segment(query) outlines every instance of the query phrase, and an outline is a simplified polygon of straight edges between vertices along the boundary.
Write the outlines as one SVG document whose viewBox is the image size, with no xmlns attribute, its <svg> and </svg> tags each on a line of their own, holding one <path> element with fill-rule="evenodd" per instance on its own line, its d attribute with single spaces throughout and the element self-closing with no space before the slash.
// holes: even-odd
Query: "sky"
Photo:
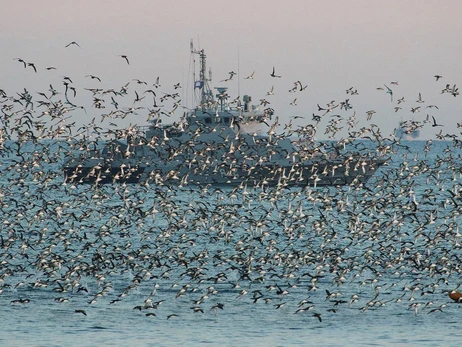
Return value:
<svg viewBox="0 0 462 347">
<path fill-rule="evenodd" d="M 64 93 L 63 77 L 69 77 L 76 92 L 71 101 L 86 108 L 71 113 L 76 124 L 88 122 L 111 109 L 110 98 L 103 109 L 94 109 L 90 88 L 119 89 L 130 81 L 129 94 L 134 100 L 136 92 L 147 97 L 139 104 L 147 108 L 152 107 L 152 98 L 142 92 L 153 87 L 158 76 L 162 86 L 158 90 L 158 98 L 165 93 L 179 92 L 183 105 L 189 107 L 193 105 L 192 90 L 190 43 L 206 52 L 208 65 L 212 70 L 213 86 L 227 86 L 232 97 L 249 94 L 257 105 L 262 98 L 268 100 L 280 122 L 302 125 L 312 122 L 312 114 L 319 114 L 318 105 L 324 108 L 332 100 L 336 105 L 347 99 L 353 109 L 346 110 L 334 109 L 332 113 L 347 118 L 355 112 L 359 127 L 377 125 L 385 138 L 404 120 L 422 121 L 433 116 L 442 127 L 431 127 L 432 121 L 421 130 L 421 139 L 435 138 L 436 133 L 460 135 L 462 119 L 462 97 L 440 92 L 448 85 L 457 87 L 462 84 L 462 24 L 459 17 L 462 12 L 462 2 L 455 0 L 440 1 L 420 0 L 381 1 L 375 0 L 324 1 L 298 0 L 279 1 L 265 0 L 132 1 L 86 0 L 76 1 L 45 0 L 41 1 L 4 1 L 0 15 L 0 88 L 13 97 L 27 89 L 34 98 L 40 99 L 38 92 L 49 93 L 50 83 L 59 92 Z M 116 121 L 123 127 L 129 124 L 146 125 L 147 111 L 140 109 L 137 113 Z M 289 92 L 297 80 L 307 87 L 303 91 Z M 28 65 L 26 69 L 17 57 L 35 65 L 37 73 Z M 167 123 L 180 117 L 184 110 L 180 107 Z M 225 83 L 230 71 L 240 72 L 238 76 Z M 346 124 L 336 138 L 349 135 Z M 328 113 L 320 124 L 320 129 L 332 118 Z M 358 90 L 358 95 L 347 94 L 346 89 Z M 367 111 L 375 111 L 371 119 L 367 121 Z M 270 77 L 273 67 L 280 78 Z M 316 136 L 320 139 L 327 136 L 320 130 Z M 254 71 L 254 79 L 243 79 Z M 175 90 L 173 86 L 179 82 L 183 88 Z M 393 101 L 386 88 L 393 90 Z M 130 65 L 120 56 L 127 55 Z M 275 95 L 266 95 L 273 87 Z M 66 47 L 73 40 L 79 44 Z M 98 76 L 101 80 L 93 79 L 88 75 Z M 443 76 L 436 82 L 435 74 Z M 398 104 L 398 100 L 404 97 L 405 102 Z M 420 93 L 423 103 L 417 103 Z M 411 112 L 417 106 L 420 112 Z M 137 83 L 137 79 L 148 84 Z"/>
</svg>

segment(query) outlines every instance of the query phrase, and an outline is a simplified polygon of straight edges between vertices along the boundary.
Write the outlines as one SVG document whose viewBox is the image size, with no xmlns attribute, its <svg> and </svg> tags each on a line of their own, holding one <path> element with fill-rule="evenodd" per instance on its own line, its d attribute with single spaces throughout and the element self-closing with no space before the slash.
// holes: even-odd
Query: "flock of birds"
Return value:
<svg viewBox="0 0 462 347">
<path fill-rule="evenodd" d="M 346 90 L 347 100 L 319 105 L 309 124 L 291 130 L 291 122 L 284 131 L 312 138 L 319 129 L 321 119 L 328 119 L 324 134 L 330 137 L 332 147 L 341 150 L 354 150 L 358 140 L 366 140 L 380 153 L 389 157 L 389 162 L 368 184 L 341 187 L 257 188 L 244 185 L 235 187 L 151 185 L 79 185 L 65 181 L 61 169 L 64 157 L 90 150 L 89 143 L 127 136 L 131 128 L 120 129 L 114 121 L 136 113 L 145 113 L 148 121 L 170 117 L 182 108 L 177 84 L 168 92 L 161 93 L 159 79 L 153 84 L 135 79 L 116 89 L 86 88 L 92 100 L 90 108 L 73 100 L 83 90 L 74 85 L 71 78 L 63 77 L 63 87 L 35 93 L 25 90 L 12 94 L 0 89 L 1 122 L 0 135 L 0 211 L 2 218 L 0 229 L 0 297 L 13 306 L 40 305 L 38 293 L 45 291 L 54 297 L 54 303 L 77 315 L 88 316 L 95 305 L 121 305 L 136 302 L 127 309 L 149 317 L 181 319 L 186 311 L 199 315 L 216 315 L 240 305 L 264 306 L 292 314 L 310 316 L 316 322 L 330 319 L 340 312 L 369 312 L 391 307 L 397 312 L 409 310 L 414 314 L 442 314 L 449 304 L 448 294 L 459 286 L 462 269 L 460 230 L 462 204 L 460 123 L 454 124 L 459 134 L 438 134 L 438 141 L 427 140 L 419 146 L 394 137 L 384 137 L 377 126 L 358 128 L 359 117 L 373 119 L 374 109 L 363 115 L 356 114 L 350 99 L 359 93 L 353 86 Z M 407 134 L 427 126 L 439 127 L 436 118 L 401 122 Z M 90 123 L 77 128 L 73 114 L 83 111 L 95 116 Z M 460 93 L 456 85 L 448 86 L 441 91 L 455 97 Z M 307 88 L 297 80 L 292 92 L 301 92 Z M 348 129 L 348 137 L 338 139 L 336 135 L 343 127 Z M 384 90 L 395 103 L 394 90 L 386 85 Z M 37 71 L 36 65 L 17 58 L 20 63 Z M 140 106 L 147 97 L 153 102 L 150 107 Z M 102 80 L 97 76 L 87 75 L 96 84 Z M 81 48 L 77 42 L 71 42 L 66 47 Z M 273 67 L 271 77 L 280 79 Z M 415 102 L 425 104 L 421 94 Z M 395 105 L 402 108 L 403 97 Z M 130 64 L 127 55 L 119 56 Z M 254 79 L 255 71 L 247 78 Z"/>
</svg>

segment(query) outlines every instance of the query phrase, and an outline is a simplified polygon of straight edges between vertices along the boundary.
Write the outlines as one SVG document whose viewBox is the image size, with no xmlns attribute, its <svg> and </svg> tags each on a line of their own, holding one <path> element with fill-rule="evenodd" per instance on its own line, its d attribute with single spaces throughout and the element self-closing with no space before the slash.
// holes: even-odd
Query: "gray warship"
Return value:
<svg viewBox="0 0 462 347">
<path fill-rule="evenodd" d="M 250 96 L 244 95 L 242 102 L 238 99 L 231 100 L 225 87 L 215 88 L 215 93 L 210 87 L 211 77 L 206 75 L 206 55 L 204 51 L 191 49 L 191 53 L 199 55 L 199 78 L 194 80 L 194 88 L 199 100 L 198 105 L 193 109 L 186 112 L 180 121 L 172 124 L 164 124 L 158 119 L 147 126 L 132 128 L 124 138 L 110 140 L 101 148 L 82 153 L 69 159 L 63 167 L 66 182 L 103 184 L 120 183 L 131 183 L 184 186 L 190 184 L 199 185 L 298 186 L 348 185 L 365 183 L 386 160 L 378 155 L 373 157 L 356 153 L 345 155 L 321 152 L 311 146 L 312 141 L 295 141 L 289 137 L 276 134 L 277 119 L 272 108 L 261 109 L 253 104 Z M 266 125 L 267 132 L 255 132 L 255 127 Z"/>
</svg>

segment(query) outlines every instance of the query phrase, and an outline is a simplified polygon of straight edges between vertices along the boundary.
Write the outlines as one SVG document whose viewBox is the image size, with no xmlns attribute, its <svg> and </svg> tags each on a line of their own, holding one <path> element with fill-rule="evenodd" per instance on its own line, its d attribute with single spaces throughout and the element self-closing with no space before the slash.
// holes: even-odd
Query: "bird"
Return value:
<svg viewBox="0 0 462 347">
<path fill-rule="evenodd" d="M 63 76 L 63 80 L 68 81 L 71 83 L 73 83 L 71 79 L 69 77 L 65 76 Z"/>
<path fill-rule="evenodd" d="M 442 126 L 444 125 L 439 124 L 438 125 L 434 116 L 432 116 L 433 122 L 432 127 Z"/>
<path fill-rule="evenodd" d="M 426 102 L 422 100 L 421 93 L 419 93 L 418 96 L 418 98 L 416 102 L 418 103 L 422 103 Z"/>
<path fill-rule="evenodd" d="M 156 82 L 152 85 L 156 88 L 159 88 L 161 86 L 159 80 L 160 79 L 159 76 L 156 78 Z"/>
<path fill-rule="evenodd" d="M 388 86 L 384 84 L 384 86 L 385 86 L 387 90 L 386 92 L 389 94 L 390 94 L 391 98 L 391 101 L 393 101 L 393 92 Z"/>
<path fill-rule="evenodd" d="M 236 75 L 236 72 L 232 71 L 229 72 L 229 76 L 228 78 L 221 81 L 222 82 L 226 82 L 232 80 L 233 76 Z"/>
<path fill-rule="evenodd" d="M 386 109 L 374 113 L 373 106 L 350 113 L 349 99 L 339 103 L 339 115 L 327 116 L 338 104 L 332 101 L 307 119 L 307 126 L 296 126 L 297 145 L 291 152 L 292 135 L 279 131 L 278 120 L 272 126 L 268 110 L 260 119 L 257 112 L 234 113 L 234 108 L 220 108 L 213 100 L 199 110 L 183 114 L 184 123 L 160 124 L 164 109 L 156 104 L 148 130 L 133 125 L 127 118 L 146 94 L 163 95 L 164 90 L 132 83 L 116 89 L 91 89 L 89 96 L 75 83 L 58 75 L 67 84 L 29 94 L 27 90 L 11 95 L 0 89 L 2 127 L 0 131 L 1 165 L 0 176 L 1 250 L 0 293 L 5 290 L 13 309 L 40 327 L 41 321 L 33 318 L 40 306 L 59 305 L 76 319 L 89 319 L 80 302 L 111 304 L 107 310 L 154 319 L 174 312 L 188 320 L 192 316 L 241 313 L 244 317 L 269 314 L 283 317 L 295 311 L 290 320 L 336 324 L 348 306 L 365 314 L 365 320 L 410 308 L 418 313 L 445 311 L 443 301 L 460 302 L 462 295 L 447 282 L 457 280 L 460 270 L 460 214 L 462 203 L 460 180 L 460 149 L 457 141 L 450 141 L 440 132 L 445 141 L 407 142 L 383 137 L 378 126 L 356 119 L 356 113 L 386 122 Z M 98 127 L 98 112 L 88 125 L 75 129 L 75 120 L 86 123 L 77 104 L 92 105 L 99 110 L 111 109 L 100 118 L 110 118 L 107 131 Z M 331 125 L 341 121 L 351 126 L 343 137 L 330 142 L 312 140 L 322 135 L 323 119 Z M 442 128 L 429 114 L 426 120 L 405 120 L 399 127 L 407 133 L 433 124 Z M 76 159 L 89 158 L 88 162 L 63 172 L 60 163 L 75 155 Z M 139 171 L 153 167 L 158 163 L 169 168 L 148 174 L 146 180 L 137 184 Z M 378 170 L 373 162 L 385 154 L 390 165 Z M 462 119 L 456 113 L 451 133 L 460 133 Z M 428 294 L 440 302 L 435 309 L 420 298 Z M 376 170 L 378 175 L 366 184 L 355 172 L 367 175 Z M 246 121 L 258 123 L 251 134 L 244 131 Z M 438 298 L 442 284 L 455 290 Z M 445 319 L 425 320 L 423 324 L 443 324 Z M 48 300 L 52 292 L 66 293 L 64 297 Z M 214 186 L 223 177 L 231 187 Z M 154 297 L 166 299 L 161 310 Z M 267 138 L 261 128 L 266 122 L 269 129 Z M 421 306 L 398 303 L 404 301 L 420 302 Z M 180 102 L 170 94 L 163 101 Z M 79 184 L 92 176 L 94 184 Z M 349 300 L 340 300 L 342 292 L 351 296 Z M 451 83 L 448 93 L 459 92 Z M 33 300 L 29 303 L 22 296 L 27 293 Z M 240 122 L 243 132 L 234 131 Z M 71 90 L 79 95 L 74 102 Z M 242 174 L 251 177 L 239 182 Z M 299 182 L 300 189 L 289 188 Z M 34 109 L 29 106 L 34 95 Z M 305 298 L 306 290 L 314 295 Z"/>
<path fill-rule="evenodd" d="M 245 79 L 253 79 L 254 77 L 255 71 L 253 71 L 250 75 L 244 78 Z"/>
<path fill-rule="evenodd" d="M 90 75 L 92 74 L 84 76 L 86 77 L 90 77 L 92 79 L 97 79 L 100 83 L 101 81 L 102 80 L 98 77 L 94 75 Z"/>
<path fill-rule="evenodd" d="M 32 67 L 37 74 L 37 70 L 34 63 L 28 63 L 27 65 Z"/>
<path fill-rule="evenodd" d="M 376 111 L 374 110 L 370 110 L 366 112 L 367 116 L 367 120 L 370 120 L 372 117 L 374 113 L 375 115 Z"/>
<path fill-rule="evenodd" d="M 125 59 L 128 65 L 130 65 L 127 55 L 118 55 L 122 58 Z"/>
<path fill-rule="evenodd" d="M 313 317 L 316 317 L 321 323 L 322 321 L 321 314 L 319 313 L 313 313 Z"/>
<path fill-rule="evenodd" d="M 20 58 L 16 58 L 13 60 L 18 60 L 20 62 L 24 64 L 24 68 L 28 67 L 27 66 L 26 62 L 24 60 Z"/>
<path fill-rule="evenodd" d="M 440 75 L 434 75 L 434 76 L 437 82 L 441 77 L 442 79 L 442 76 Z"/>
<path fill-rule="evenodd" d="M 81 48 L 79 44 L 75 41 L 73 41 L 69 43 L 64 47 L 66 48 L 72 45 L 75 45 Z"/>
<path fill-rule="evenodd" d="M 271 74 L 270 75 L 271 77 L 280 78 L 282 77 L 280 75 L 276 75 L 275 72 L 275 68 L 273 65 L 273 69 Z"/>
<path fill-rule="evenodd" d="M 223 310 L 224 308 L 224 304 L 220 303 L 218 303 L 211 307 L 211 310 L 213 310 L 216 317 L 218 309 Z"/>
</svg>

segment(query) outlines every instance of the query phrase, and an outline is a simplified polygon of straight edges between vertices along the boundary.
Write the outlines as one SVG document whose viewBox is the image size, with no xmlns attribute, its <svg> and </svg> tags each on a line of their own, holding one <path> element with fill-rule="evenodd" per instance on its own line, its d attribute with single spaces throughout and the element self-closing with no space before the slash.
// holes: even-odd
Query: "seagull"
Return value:
<svg viewBox="0 0 462 347">
<path fill-rule="evenodd" d="M 271 74 L 269 75 L 272 77 L 282 78 L 281 77 L 280 75 L 276 75 L 275 73 L 275 69 L 273 65 L 273 69 Z"/>
<path fill-rule="evenodd" d="M 432 127 L 442 126 L 444 125 L 438 124 L 437 125 L 436 118 L 435 120 L 434 116 L 432 116 L 433 122 Z"/>
<path fill-rule="evenodd" d="M 321 314 L 319 313 L 313 313 L 313 317 L 316 317 L 321 323 L 322 321 Z"/>
<path fill-rule="evenodd" d="M 229 74 L 229 78 L 219 81 L 222 82 L 226 82 L 232 80 L 233 76 L 237 74 L 233 71 L 230 71 Z"/>
<path fill-rule="evenodd" d="M 156 88 L 157 88 L 161 86 L 159 81 L 159 77 L 156 78 L 156 83 L 152 85 L 155 87 Z"/>
<path fill-rule="evenodd" d="M 370 120 L 372 117 L 375 112 L 376 114 L 376 111 L 374 110 L 370 110 L 366 112 L 367 116 L 367 120 Z"/>
<path fill-rule="evenodd" d="M 387 93 L 390 94 L 391 98 L 391 101 L 393 101 L 393 92 L 389 87 L 384 84 L 384 85 L 387 89 Z"/>
<path fill-rule="evenodd" d="M 294 83 L 296 88 L 297 84 L 298 85 L 300 89 L 298 90 L 301 91 L 305 90 L 308 86 L 309 85 L 303 86 L 302 83 L 299 81 L 297 81 Z"/>
<path fill-rule="evenodd" d="M 125 59 L 128 65 L 130 65 L 128 58 L 126 55 L 118 55 L 122 58 Z"/>
<path fill-rule="evenodd" d="M 24 68 L 26 68 L 26 66 L 27 66 L 25 61 L 23 59 L 19 58 L 15 58 L 14 60 L 18 60 L 20 62 L 24 64 Z"/>
<path fill-rule="evenodd" d="M 28 63 L 27 65 L 32 67 L 37 74 L 37 70 L 34 64 L 35 63 Z"/>
<path fill-rule="evenodd" d="M 245 79 L 253 79 L 254 77 L 255 71 L 253 71 L 252 74 L 244 78 Z"/>
<path fill-rule="evenodd" d="M 419 93 L 418 98 L 419 99 L 415 102 L 419 103 L 423 103 L 426 101 L 423 101 L 421 97 L 421 93 Z"/>
<path fill-rule="evenodd" d="M 434 75 L 435 79 L 436 77 L 436 81 L 437 81 L 441 78 L 443 77 L 440 75 Z"/>
<path fill-rule="evenodd" d="M 69 81 L 71 83 L 73 83 L 71 79 L 69 77 L 65 76 L 63 76 L 63 79 Z"/>
<path fill-rule="evenodd" d="M 92 79 L 97 79 L 100 83 L 101 81 L 102 80 L 98 77 L 94 75 L 87 75 L 84 77 L 90 77 Z"/>
<path fill-rule="evenodd" d="M 69 47 L 71 45 L 75 45 L 81 48 L 79 44 L 77 42 L 73 41 L 71 42 L 65 46 L 65 48 Z"/>
</svg>

